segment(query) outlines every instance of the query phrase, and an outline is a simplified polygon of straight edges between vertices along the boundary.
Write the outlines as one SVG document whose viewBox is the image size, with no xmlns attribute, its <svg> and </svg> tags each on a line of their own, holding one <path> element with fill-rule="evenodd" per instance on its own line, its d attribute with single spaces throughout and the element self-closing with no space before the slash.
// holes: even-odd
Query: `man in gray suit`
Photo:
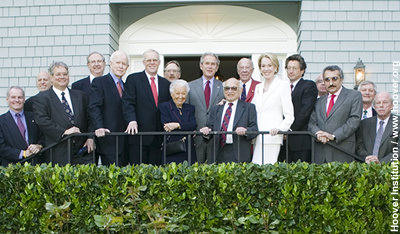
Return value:
<svg viewBox="0 0 400 234">
<path fill-rule="evenodd" d="M 322 163 L 335 161 L 344 162 L 352 162 L 353 158 L 325 143 L 329 142 L 355 155 L 355 150 L 356 140 L 355 133 L 361 121 L 362 105 L 362 97 L 360 92 L 353 90 L 344 88 L 342 85 L 344 77 L 342 69 L 336 65 L 332 65 L 325 68 L 322 73 L 324 81 L 328 94 L 323 96 L 317 100 L 314 110 L 310 118 L 308 129 L 312 134 L 315 134 L 318 140 L 316 144 L 314 153 L 315 157 L 315 163 Z"/>
<path fill-rule="evenodd" d="M 399 139 L 398 134 L 392 134 L 393 128 L 393 119 L 396 123 L 398 116 L 391 115 L 391 111 L 393 107 L 393 100 L 390 94 L 386 92 L 379 92 L 373 101 L 373 105 L 378 115 L 362 120 L 359 128 L 356 133 L 357 139 L 357 154 L 364 157 L 366 163 L 374 162 L 378 163 L 383 162 L 390 162 L 393 152 L 393 148 L 399 144 Z"/>
<path fill-rule="evenodd" d="M 214 136 L 218 146 L 216 148 L 216 158 L 218 163 L 222 163 L 235 162 L 239 163 L 244 162 L 251 162 L 251 140 L 257 136 L 257 134 L 245 134 L 249 131 L 258 131 L 256 110 L 254 104 L 248 103 L 239 99 L 242 92 L 242 86 L 240 85 L 240 81 L 235 78 L 231 78 L 223 83 L 224 87 L 224 93 L 226 101 L 224 105 L 216 105 L 211 108 L 210 116 L 207 122 L 207 126 L 200 129 L 204 136 L 208 135 L 210 131 L 233 131 L 237 133 L 237 135 L 228 134 L 224 135 L 218 135 Z"/>
<path fill-rule="evenodd" d="M 210 52 L 205 52 L 200 59 L 200 68 L 203 73 L 202 77 L 191 82 L 188 83 L 191 91 L 188 96 L 186 102 L 195 106 L 195 114 L 197 125 L 197 131 L 202 127 L 206 126 L 207 119 L 209 115 L 211 108 L 216 105 L 224 98 L 222 82 L 214 78 L 215 74 L 219 67 L 220 61 L 217 55 Z M 197 159 L 199 163 L 204 163 L 206 162 L 211 163 L 215 162 L 212 156 L 212 141 L 206 142 L 202 136 L 196 136 L 195 140 Z"/>
</svg>

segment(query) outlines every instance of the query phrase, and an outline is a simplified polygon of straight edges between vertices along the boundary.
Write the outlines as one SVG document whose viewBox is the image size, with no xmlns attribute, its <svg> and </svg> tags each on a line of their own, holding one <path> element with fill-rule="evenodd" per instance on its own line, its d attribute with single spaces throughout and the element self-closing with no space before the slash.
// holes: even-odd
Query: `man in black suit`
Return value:
<svg viewBox="0 0 400 234">
<path fill-rule="evenodd" d="M 210 131 L 235 131 L 237 135 L 228 134 L 226 135 L 215 135 L 216 149 L 216 161 L 219 163 L 238 162 L 236 163 L 247 162 L 251 162 L 251 140 L 258 135 L 246 135 L 246 131 L 258 131 L 256 110 L 254 105 L 238 99 L 240 98 L 242 91 L 242 86 L 240 85 L 240 81 L 235 78 L 231 78 L 223 83 L 224 89 L 224 94 L 226 101 L 224 105 L 217 105 L 212 107 L 210 115 L 207 121 L 207 126 L 200 129 L 201 132 L 207 137 Z"/>
<path fill-rule="evenodd" d="M 50 89 L 51 85 L 50 78 L 50 76 L 47 71 L 42 71 L 37 75 L 37 79 L 36 84 L 39 91 L 40 92 Z M 34 112 L 33 111 L 33 103 L 36 96 L 37 95 L 33 96 L 32 96 L 25 101 L 24 107 L 24 111 Z"/>
<path fill-rule="evenodd" d="M 393 100 L 390 94 L 386 92 L 380 92 L 375 97 L 373 104 L 377 112 L 377 116 L 375 116 L 362 120 L 359 128 L 356 133 L 357 139 L 357 154 L 364 157 L 366 163 L 374 162 L 378 163 L 383 162 L 387 163 L 391 161 L 394 147 L 398 147 L 399 143 L 399 139 L 398 134 L 393 134 L 393 122 L 398 122 L 398 117 L 390 113 L 393 107 Z"/>
<path fill-rule="evenodd" d="M 151 49 L 143 52 L 143 63 L 146 69 L 141 72 L 131 74 L 126 78 L 125 89 L 123 95 L 123 109 L 125 120 L 128 124 L 126 132 L 133 135 L 140 131 L 144 132 L 149 131 L 163 131 L 161 120 L 161 115 L 157 105 L 163 102 L 169 101 L 171 98 L 169 91 L 170 82 L 157 74 L 160 63 L 159 53 Z M 131 164 L 146 163 L 157 165 L 161 165 L 161 143 L 163 138 L 160 136 L 143 136 L 142 149 L 142 161 L 140 157 L 140 138 L 136 136 L 134 137 L 129 137 L 129 159 Z"/>
<path fill-rule="evenodd" d="M 313 81 L 303 79 L 304 74 L 307 67 L 304 58 L 298 54 L 295 54 L 290 56 L 286 59 L 285 66 L 290 83 L 293 107 L 294 107 L 294 115 L 295 119 L 290 128 L 293 131 L 307 131 L 309 120 L 317 99 L 318 91 L 316 86 Z M 311 141 L 310 136 L 306 135 L 287 135 L 288 145 L 289 162 L 295 162 L 299 160 L 306 162 L 311 162 Z"/>
<path fill-rule="evenodd" d="M 69 78 L 68 66 L 63 62 L 59 61 L 55 61 L 50 65 L 49 70 L 53 86 L 49 90 L 39 93 L 34 101 L 34 107 L 35 119 L 39 127 L 42 131 L 45 137 L 46 146 L 60 141 L 65 136 L 75 133 L 94 131 L 90 125 L 88 109 L 88 97 L 84 92 L 77 90 L 68 90 Z M 47 155 L 45 162 L 53 162 L 53 164 L 66 165 L 67 163 L 76 164 L 88 163 L 93 161 L 90 153 L 93 149 L 93 139 L 85 137 L 74 137 L 71 141 L 71 161 L 69 161 L 68 147 L 68 141 L 64 142 L 54 147 L 52 153 Z"/>
<path fill-rule="evenodd" d="M 13 86 L 8 89 L 6 100 L 10 108 L 8 112 L 0 116 L 0 158 L 1 166 L 7 166 L 11 163 L 16 163 L 22 159 L 37 153 L 42 149 L 43 139 L 42 135 L 35 122 L 33 117 L 33 113 L 24 111 L 25 94 L 22 88 L 18 86 Z"/>
<path fill-rule="evenodd" d="M 103 76 L 105 67 L 105 59 L 103 55 L 101 53 L 97 52 L 93 52 L 87 56 L 87 65 L 90 71 L 90 75 L 73 83 L 71 87 L 73 89 L 80 90 L 84 92 L 88 95 L 89 95 L 91 88 L 91 82 L 92 84 L 94 78 L 98 77 Z"/>
<path fill-rule="evenodd" d="M 121 99 L 124 87 L 124 83 L 121 79 L 126 72 L 129 66 L 129 57 L 124 51 L 115 51 L 110 58 L 110 67 L 111 71 L 107 75 L 94 79 L 92 83 L 89 101 L 89 108 L 92 122 L 95 130 L 95 134 L 98 138 L 96 141 L 96 151 L 101 155 L 102 165 L 109 165 L 113 163 L 117 163 L 116 150 L 116 136 L 106 136 L 106 133 L 115 132 L 125 132 L 126 126 L 123 115 L 122 104 L 122 99 Z M 125 151 L 125 136 L 118 136 L 118 166 L 124 166 L 128 164 L 128 160 Z"/>
<path fill-rule="evenodd" d="M 359 86 L 357 90 L 361 92 L 363 100 L 363 110 L 361 118 L 362 120 L 368 118 L 378 115 L 374 108 L 372 104 L 374 99 L 377 92 L 377 88 L 375 84 L 371 81 L 363 81 Z"/>
</svg>

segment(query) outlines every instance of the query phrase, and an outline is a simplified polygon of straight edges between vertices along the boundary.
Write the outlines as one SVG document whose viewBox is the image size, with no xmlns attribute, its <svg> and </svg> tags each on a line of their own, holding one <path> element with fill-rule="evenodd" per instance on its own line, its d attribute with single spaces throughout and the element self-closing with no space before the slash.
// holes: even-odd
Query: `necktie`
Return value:
<svg viewBox="0 0 400 234">
<path fill-rule="evenodd" d="M 227 109 L 225 113 L 221 127 L 221 131 L 225 131 L 226 132 L 228 128 L 229 123 L 232 111 L 232 107 L 233 103 L 228 103 L 229 107 Z M 222 148 L 226 143 L 226 134 L 222 134 L 221 136 L 220 145 Z"/>
<path fill-rule="evenodd" d="M 123 93 L 123 92 L 121 84 L 121 83 L 120 79 L 117 83 L 117 89 L 120 96 L 121 98 Z"/>
<path fill-rule="evenodd" d="M 209 105 L 211 92 L 210 85 L 210 81 L 207 81 L 206 84 L 204 91 L 206 106 L 208 110 Z"/>
<path fill-rule="evenodd" d="M 21 115 L 18 113 L 15 114 L 15 115 L 17 119 L 17 125 L 20 132 L 24 140 L 26 141 L 25 134 L 26 130 L 24 125 L 23 124 L 21 120 Z"/>
<path fill-rule="evenodd" d="M 290 84 L 291 92 L 293 92 L 293 86 L 294 88 L 293 84 Z"/>
<path fill-rule="evenodd" d="M 368 118 L 367 115 L 367 110 L 364 110 L 363 113 L 362 119 Z"/>
<path fill-rule="evenodd" d="M 243 84 L 243 90 L 241 96 L 241 100 L 244 101 L 246 100 L 246 86 L 247 85 Z"/>
<path fill-rule="evenodd" d="M 383 128 L 384 121 L 381 120 L 379 123 L 379 127 L 377 132 L 376 135 L 373 151 L 372 155 L 378 156 L 379 149 L 382 137 L 384 130 L 384 126 Z"/>
<path fill-rule="evenodd" d="M 334 98 L 337 96 L 333 94 L 332 93 L 328 108 L 326 115 L 328 118 L 330 111 L 331 113 L 332 108 L 334 104 Z"/>
<path fill-rule="evenodd" d="M 72 125 L 73 123 L 74 125 L 74 116 L 68 102 L 67 101 L 65 97 L 65 92 L 63 92 L 61 93 L 62 97 L 62 103 L 65 110 Z"/>
<path fill-rule="evenodd" d="M 158 95 L 156 85 L 154 80 L 156 79 L 153 77 L 149 78 L 151 79 L 151 88 L 155 102 L 156 106 L 158 106 Z"/>
</svg>

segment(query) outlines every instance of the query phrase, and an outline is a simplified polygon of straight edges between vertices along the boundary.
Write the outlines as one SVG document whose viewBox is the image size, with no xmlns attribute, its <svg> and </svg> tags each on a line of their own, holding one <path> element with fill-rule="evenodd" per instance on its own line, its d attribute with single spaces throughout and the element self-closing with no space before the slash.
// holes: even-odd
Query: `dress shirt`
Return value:
<svg viewBox="0 0 400 234">
<path fill-rule="evenodd" d="M 210 84 L 209 82 L 210 90 L 210 103 L 211 103 L 213 88 L 213 86 L 215 78 L 213 77 L 214 78 L 210 79 Z M 202 76 L 203 88 L 203 92 L 204 92 L 206 85 L 206 84 L 208 80 Z"/>
<path fill-rule="evenodd" d="M 94 75 L 90 74 L 89 77 L 90 81 L 90 85 L 95 77 Z"/>
<path fill-rule="evenodd" d="M 67 87 L 64 91 L 59 90 L 53 86 L 53 90 L 59 99 L 62 104 L 62 97 L 61 93 L 63 92 L 65 93 L 64 96 L 66 99 L 70 107 L 72 114 L 74 114 L 73 106 L 70 95 L 69 90 Z"/>
<path fill-rule="evenodd" d="M 372 106 L 370 106 L 367 110 L 366 108 L 367 111 L 366 116 L 367 114 L 367 118 L 369 118 L 373 116 Z M 362 115 L 362 120 L 363 118 L 365 109 L 364 111 L 364 108 L 361 117 Z"/>
<path fill-rule="evenodd" d="M 376 130 L 376 134 L 378 131 L 380 123 L 379 125 L 380 120 L 381 121 L 384 121 L 383 128 L 383 132 L 384 132 L 386 127 L 388 123 L 388 121 L 390 117 L 390 114 L 388 118 L 387 116 L 387 118 L 383 120 L 378 117 L 377 119 Z"/>
<path fill-rule="evenodd" d="M 233 131 L 233 124 L 235 116 L 236 109 L 238 101 L 239 100 L 234 100 L 236 101 L 232 102 L 233 104 L 231 108 L 232 108 L 232 110 L 228 126 L 227 131 Z M 224 106 L 223 113 L 222 111 L 221 125 L 222 125 L 225 113 L 229 106 L 229 102 L 226 102 Z M 231 144 L 233 143 L 233 139 L 232 134 L 227 134 L 226 137 L 226 144 Z"/>
<path fill-rule="evenodd" d="M 156 78 L 154 80 L 157 90 L 157 94 L 159 94 L 158 81 L 158 75 L 156 74 L 155 76 L 151 76 L 151 75 L 146 72 L 148 71 L 145 71 L 145 73 L 148 79 L 148 81 L 150 85 L 151 88 L 151 77 L 152 77 Z"/>
<path fill-rule="evenodd" d="M 246 99 L 249 92 L 252 82 L 253 82 L 251 78 L 248 82 L 245 83 L 243 83 L 240 79 L 240 84 L 242 88 L 243 86 L 243 84 L 247 85 L 245 86 L 246 90 L 245 89 L 246 95 Z"/>
<path fill-rule="evenodd" d="M 337 99 L 340 94 L 340 93 L 342 90 L 343 86 L 341 86 L 339 90 L 335 93 L 334 94 L 336 95 L 334 99 L 334 104 L 336 103 Z M 332 95 L 331 93 L 328 93 L 327 101 L 326 106 L 326 112 L 327 112 L 329 105 L 330 100 Z"/>
<path fill-rule="evenodd" d="M 25 117 L 23 109 L 21 112 L 19 112 L 21 120 L 24 126 L 26 131 L 25 132 L 25 137 L 27 144 L 28 145 L 29 145 L 28 134 L 28 130 Z M 11 110 L 9 110 L 17 126 L 18 126 L 17 119 L 18 118 L 14 115 L 18 112 L 15 112 Z M 19 155 L 19 159 L 22 159 L 23 157 L 23 150 L 21 150 Z"/>
<path fill-rule="evenodd" d="M 117 88 L 117 82 L 121 80 L 122 79 L 118 79 L 111 71 L 110 73 L 111 77 L 112 77 L 114 82 Z M 124 89 L 124 87 L 123 82 L 120 82 L 122 89 L 123 91 Z"/>
</svg>

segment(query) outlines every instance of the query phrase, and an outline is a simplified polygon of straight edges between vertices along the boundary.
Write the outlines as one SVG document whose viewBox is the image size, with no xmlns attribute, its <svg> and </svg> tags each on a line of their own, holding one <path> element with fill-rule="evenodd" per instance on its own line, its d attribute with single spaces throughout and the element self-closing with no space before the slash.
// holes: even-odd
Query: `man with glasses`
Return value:
<svg viewBox="0 0 400 234">
<path fill-rule="evenodd" d="M 215 131 L 236 132 L 237 135 L 230 134 L 214 135 L 216 139 L 211 141 L 216 142 L 216 152 L 215 156 L 213 155 L 218 163 L 225 163 L 234 162 L 238 163 L 245 162 L 251 162 L 251 140 L 257 136 L 253 134 L 247 134 L 247 131 L 258 131 L 256 110 L 254 104 L 248 103 L 239 99 L 242 92 L 242 88 L 240 85 L 240 81 L 235 78 L 231 78 L 224 82 L 224 95 L 226 101 L 224 105 L 216 105 L 211 108 L 210 115 L 206 127 L 201 128 L 200 130 L 206 138 L 210 131 Z"/>
<path fill-rule="evenodd" d="M 171 98 L 169 91 L 170 82 L 163 77 L 157 74 L 160 63 L 160 57 L 158 52 L 152 49 L 143 52 L 143 63 L 145 70 L 141 72 L 131 74 L 127 77 L 122 98 L 122 102 L 124 117 L 127 124 L 126 132 L 133 135 L 139 132 L 146 132 L 163 131 L 163 127 L 161 123 L 161 115 L 157 105 L 163 102 L 169 101 Z M 143 136 L 142 141 L 139 136 L 135 136 L 129 137 L 129 145 L 128 147 L 129 157 L 130 164 L 148 163 L 146 164 L 161 165 L 161 144 L 164 137 L 148 135 L 150 136 Z M 142 147 L 142 155 L 140 153 Z"/>
<path fill-rule="evenodd" d="M 97 52 L 93 52 L 87 56 L 87 65 L 90 71 L 90 73 L 88 77 L 79 80 L 73 83 L 71 87 L 73 89 L 80 90 L 84 92 L 89 96 L 91 84 L 94 78 L 97 77 L 103 76 L 105 68 L 105 59 L 103 55 L 101 53 Z"/>
<path fill-rule="evenodd" d="M 176 60 L 171 60 L 165 65 L 164 72 L 164 77 L 171 82 L 174 80 L 176 80 L 180 79 L 181 75 L 180 65 L 178 61 Z"/>
<path fill-rule="evenodd" d="M 328 142 L 354 155 L 355 153 L 356 140 L 355 133 L 361 121 L 362 105 L 362 100 L 361 93 L 355 90 L 347 89 L 342 86 L 344 77 L 342 69 L 335 65 L 325 67 L 322 73 L 324 81 L 328 94 L 318 99 L 308 125 L 308 130 L 317 137 L 317 142 L 315 145 L 315 163 L 319 164 L 333 161 L 344 162 L 352 162 L 353 158 L 342 152 L 326 144 Z"/>
</svg>

